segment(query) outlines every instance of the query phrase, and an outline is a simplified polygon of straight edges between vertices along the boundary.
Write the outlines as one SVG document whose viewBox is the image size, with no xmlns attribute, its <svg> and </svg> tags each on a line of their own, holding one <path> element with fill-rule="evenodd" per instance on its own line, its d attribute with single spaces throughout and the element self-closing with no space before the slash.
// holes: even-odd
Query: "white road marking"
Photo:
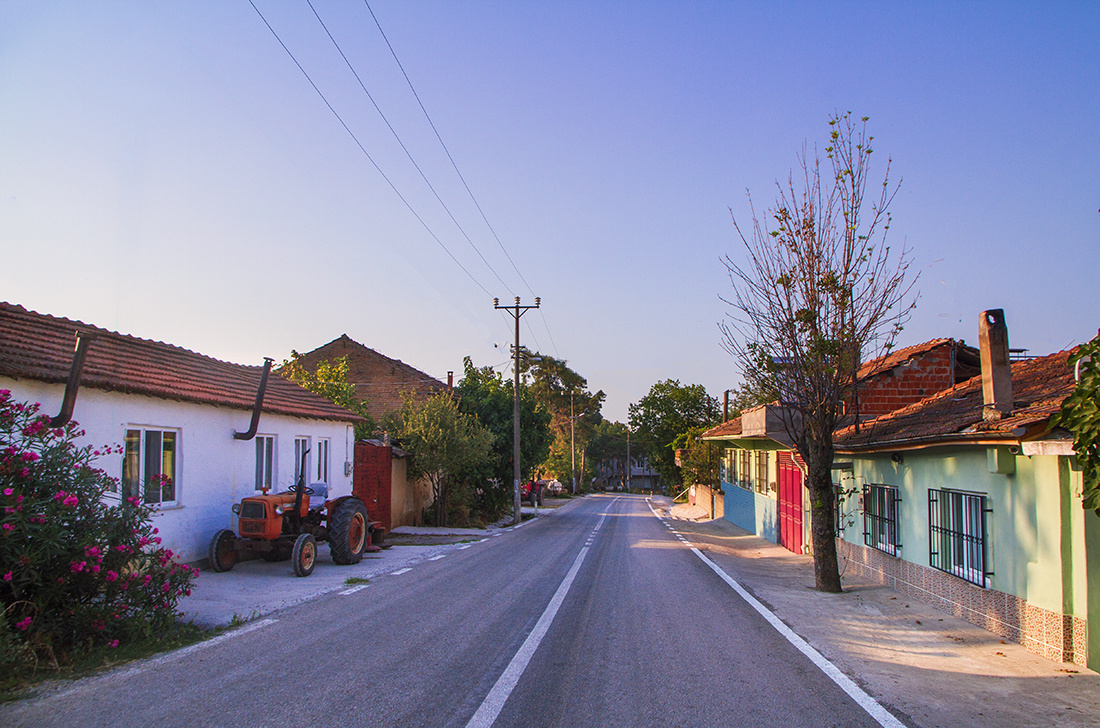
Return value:
<svg viewBox="0 0 1100 728">
<path fill-rule="evenodd" d="M 446 557 L 446 554 L 439 554 L 441 555 L 433 556 L 426 560 L 430 561 L 437 561 L 442 559 Z"/>
<path fill-rule="evenodd" d="M 350 595 L 367 588 L 368 584 L 359 584 L 351 587 L 340 592 L 341 595 Z"/>
<path fill-rule="evenodd" d="M 526 639 L 466 726 L 466 728 L 490 728 L 497 718 L 549 628 L 570 588 L 589 549 L 587 545 L 579 552 L 566 576 L 551 599 L 547 607 Z"/>
<path fill-rule="evenodd" d="M 401 575 L 408 572 L 412 570 L 411 568 L 407 567 L 408 568 L 403 568 L 390 573 L 390 575 L 395 576 Z"/>
<path fill-rule="evenodd" d="M 691 546 L 690 550 L 712 570 L 789 642 L 807 657 L 877 722 L 884 728 L 904 728 L 906 726 L 857 685 L 838 668 L 785 624 L 774 613 L 755 598 L 719 566 L 695 547 Z M 650 509 L 657 515 L 651 504 Z"/>
<path fill-rule="evenodd" d="M 456 548 L 456 550 L 465 550 L 471 548 L 473 544 L 466 544 Z M 476 543 L 480 543 L 480 540 L 479 542 Z"/>
</svg>

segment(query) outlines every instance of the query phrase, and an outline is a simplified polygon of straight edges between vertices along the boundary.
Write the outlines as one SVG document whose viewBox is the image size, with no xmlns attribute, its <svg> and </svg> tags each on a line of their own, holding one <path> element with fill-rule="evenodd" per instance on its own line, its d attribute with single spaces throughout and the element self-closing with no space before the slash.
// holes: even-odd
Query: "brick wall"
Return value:
<svg viewBox="0 0 1100 728">
<path fill-rule="evenodd" d="M 906 595 L 1022 645 L 1030 651 L 1051 660 L 1085 665 L 1087 657 L 1087 621 L 1036 607 L 1025 600 L 1010 594 L 976 586 L 944 572 L 890 556 L 872 548 L 837 539 L 838 555 L 850 573 L 890 587 Z"/>
<path fill-rule="evenodd" d="M 938 392 L 955 385 L 951 346 L 940 346 L 914 357 L 905 363 L 869 378 L 860 385 L 859 412 L 861 418 L 886 414 L 919 401 Z"/>
</svg>

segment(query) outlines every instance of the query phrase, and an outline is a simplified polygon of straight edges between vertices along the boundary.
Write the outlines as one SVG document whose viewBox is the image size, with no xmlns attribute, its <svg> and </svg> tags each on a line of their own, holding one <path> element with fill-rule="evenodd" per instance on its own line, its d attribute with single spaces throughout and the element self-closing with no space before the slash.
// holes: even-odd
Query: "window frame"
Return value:
<svg viewBox="0 0 1100 728">
<path fill-rule="evenodd" d="M 294 476 L 293 483 L 297 485 L 301 476 L 303 465 L 302 460 L 303 452 L 307 452 L 311 451 L 311 438 L 308 436 L 299 435 L 294 437 L 294 459 L 293 470 Z M 304 469 L 306 476 L 306 484 L 308 485 L 308 476 L 311 471 L 311 458 L 306 454 Z"/>
<path fill-rule="evenodd" d="M 143 503 L 157 508 L 176 507 L 180 505 L 180 494 L 181 448 L 182 432 L 180 428 L 127 424 L 124 429 L 121 475 L 117 491 L 122 499 L 138 495 Z M 166 464 L 170 458 L 171 465 L 167 483 L 162 483 L 156 492 L 157 500 L 151 499 L 152 489 L 148 488 L 150 478 L 164 475 Z M 155 434 L 156 459 L 152 459 L 150 434 Z M 136 449 L 130 448 L 136 434 Z M 131 469 L 137 467 L 136 479 Z M 165 500 L 166 491 L 172 496 Z M 165 446 L 166 442 L 172 442 L 170 447 Z M 150 474 L 150 468 L 157 471 Z"/>
<path fill-rule="evenodd" d="M 265 484 L 268 491 L 274 491 L 276 486 L 277 444 L 275 435 L 258 435 L 255 437 L 256 445 L 255 480 L 254 487 L 257 492 L 262 492 Z"/>
<path fill-rule="evenodd" d="M 317 477 L 315 482 L 322 482 L 330 486 L 330 460 L 331 438 L 323 437 L 317 437 L 315 445 L 314 459 L 316 466 L 316 473 Z"/>
<path fill-rule="evenodd" d="M 863 528 L 864 544 L 875 549 L 896 557 L 902 546 L 900 542 L 899 491 L 898 487 L 884 484 L 868 483 L 863 486 Z"/>
<path fill-rule="evenodd" d="M 950 489 L 929 489 L 929 563 L 932 568 L 951 574 L 980 587 L 987 588 L 994 572 L 989 570 L 988 545 L 988 514 L 992 513 L 992 509 L 987 507 L 988 494 Z"/>
</svg>

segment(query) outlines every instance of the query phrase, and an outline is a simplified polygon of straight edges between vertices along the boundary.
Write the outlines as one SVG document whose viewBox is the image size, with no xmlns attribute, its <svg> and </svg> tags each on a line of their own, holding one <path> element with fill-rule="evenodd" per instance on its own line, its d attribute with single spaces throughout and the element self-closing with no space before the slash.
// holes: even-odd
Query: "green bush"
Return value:
<svg viewBox="0 0 1100 728">
<path fill-rule="evenodd" d="M 171 551 L 160 546 L 161 539 L 150 522 L 151 508 L 138 497 L 120 498 L 118 481 L 91 464 L 100 456 L 122 451 L 113 447 L 78 447 L 74 441 L 85 434 L 75 422 L 58 429 L 49 427 L 50 418 L 38 414 L 39 405 L 14 402 L 8 390 L 0 390 L 0 609 L 0 662 L 46 658 L 56 665 L 61 654 L 102 644 L 111 647 L 166 631 L 178 616 L 178 599 L 188 594 L 198 571 L 179 562 Z"/>
</svg>

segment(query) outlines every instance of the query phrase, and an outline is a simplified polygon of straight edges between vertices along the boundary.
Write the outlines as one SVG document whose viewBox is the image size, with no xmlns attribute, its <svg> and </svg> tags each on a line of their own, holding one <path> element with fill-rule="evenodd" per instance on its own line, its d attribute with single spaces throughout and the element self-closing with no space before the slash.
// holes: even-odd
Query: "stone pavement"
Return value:
<svg viewBox="0 0 1100 728">
<path fill-rule="evenodd" d="M 909 726 L 953 728 L 1083 726 L 1100 726 L 1100 675 L 1077 665 L 1051 662 L 989 632 L 882 586 L 842 575 L 845 593 L 836 596 L 815 591 L 812 557 L 794 554 L 721 519 L 706 522 L 702 509 L 672 504 L 667 498 L 653 498 L 654 506 L 670 518 L 678 531 L 770 609 L 791 628 Z M 721 628 L 707 623 L 703 614 L 686 621 L 693 629 Z M 736 639 L 735 635 L 714 634 L 716 639 Z"/>
</svg>

